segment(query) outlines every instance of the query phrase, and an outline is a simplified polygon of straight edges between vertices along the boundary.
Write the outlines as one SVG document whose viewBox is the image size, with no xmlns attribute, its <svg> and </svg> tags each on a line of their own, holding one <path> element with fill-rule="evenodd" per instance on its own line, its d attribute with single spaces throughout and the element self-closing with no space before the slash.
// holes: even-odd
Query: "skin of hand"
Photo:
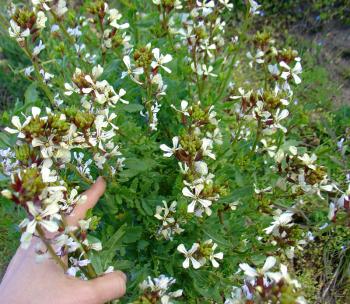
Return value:
<svg viewBox="0 0 350 304">
<path fill-rule="evenodd" d="M 3 304 L 64 304 L 101 304 L 121 297 L 125 294 L 126 288 L 126 275 L 119 271 L 112 272 L 88 281 L 81 280 L 67 275 L 63 272 L 62 267 L 50 258 L 38 263 L 36 259 L 35 247 L 41 240 L 34 236 L 32 243 L 28 249 L 19 248 L 10 263 L 0 286 L 0 302 Z M 82 204 L 76 206 L 72 213 L 65 219 L 70 226 L 76 226 L 79 220 L 84 219 L 88 209 L 93 208 L 104 192 L 106 187 L 105 181 L 100 177 L 91 188 L 84 193 L 88 199 Z M 67 257 L 62 259 L 67 263 Z"/>
</svg>

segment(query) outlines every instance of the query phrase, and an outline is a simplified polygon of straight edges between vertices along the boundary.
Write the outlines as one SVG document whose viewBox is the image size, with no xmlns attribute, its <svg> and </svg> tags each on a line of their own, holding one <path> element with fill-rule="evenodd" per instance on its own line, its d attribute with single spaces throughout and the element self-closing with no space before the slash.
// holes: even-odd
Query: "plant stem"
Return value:
<svg viewBox="0 0 350 304">
<path fill-rule="evenodd" d="M 79 243 L 79 248 L 84 258 L 88 260 L 89 258 L 81 243 L 72 231 L 71 230 L 68 234 L 78 245 Z M 85 274 L 87 271 L 87 275 L 89 279 L 92 279 L 97 277 L 97 274 L 95 270 L 89 262 L 86 267 L 86 272 L 84 271 Z M 61 214 L 63 224 L 65 228 L 68 226 L 68 225 L 63 214 Z"/>
<path fill-rule="evenodd" d="M 38 63 L 34 60 L 33 60 L 32 56 L 29 51 L 27 46 L 26 44 L 22 47 L 21 48 L 33 64 L 35 74 L 41 88 L 42 89 L 52 105 L 55 106 L 54 98 L 51 92 L 47 86 L 41 74 L 40 73 L 40 69 Z"/>
<path fill-rule="evenodd" d="M 53 10 L 51 8 L 50 12 L 53 17 L 55 21 L 56 22 L 57 22 L 60 29 L 63 33 L 66 38 L 69 42 L 69 43 L 73 45 L 75 42 L 74 38 L 71 36 L 69 34 L 65 28 L 62 24 L 59 18 Z"/>
<path fill-rule="evenodd" d="M 36 229 L 37 233 L 39 234 L 40 238 L 43 242 L 47 248 L 51 256 L 63 269 L 66 272 L 68 268 L 66 264 L 64 263 L 60 257 L 58 257 L 55 251 L 51 245 L 47 240 L 45 236 L 45 234 L 41 227 L 38 225 L 37 224 Z"/>
<path fill-rule="evenodd" d="M 93 182 L 80 172 L 79 172 L 75 166 L 70 163 L 67 163 L 67 166 L 72 170 L 76 172 L 84 181 L 90 185 L 94 183 Z"/>
<path fill-rule="evenodd" d="M 260 139 L 261 133 L 261 121 L 259 118 L 258 122 L 256 135 L 252 148 L 251 152 L 253 156 L 255 151 L 255 150 L 258 143 Z"/>
</svg>

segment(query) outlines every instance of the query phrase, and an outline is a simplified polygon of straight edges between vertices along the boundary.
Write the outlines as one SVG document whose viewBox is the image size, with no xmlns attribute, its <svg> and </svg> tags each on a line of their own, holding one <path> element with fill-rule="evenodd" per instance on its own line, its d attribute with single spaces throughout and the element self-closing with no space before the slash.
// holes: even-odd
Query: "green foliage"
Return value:
<svg viewBox="0 0 350 304">
<path fill-rule="evenodd" d="M 249 70 L 248 50 L 256 54 L 256 47 L 266 48 L 267 62 L 272 63 L 275 58 L 270 49 L 274 35 L 264 30 L 255 35 L 247 28 L 251 21 L 243 20 L 248 8 L 237 1 L 237 10 L 223 14 L 230 26 L 226 31 L 239 37 L 238 44 L 222 45 L 223 57 L 218 49 L 213 66 L 216 77 L 197 77 L 188 63 L 187 49 L 169 31 L 166 14 L 159 20 L 160 11 L 152 2 L 136 1 L 116 1 L 115 5 L 129 22 L 134 49 L 130 56 L 135 65 L 144 69 L 144 86 L 139 86 L 129 78 L 120 79 L 126 68 L 123 62 L 122 33 L 112 38 L 112 49 L 104 48 L 101 44 L 98 21 L 103 2 L 85 1 L 81 7 L 69 11 L 63 22 L 64 26 L 75 26 L 80 15 L 87 15 L 94 21 L 88 26 L 82 26 L 82 42 L 86 43 L 87 51 L 96 55 L 96 63 L 83 60 L 70 43 L 71 37 L 61 32 L 53 34 L 47 31 L 40 34 L 46 46 L 41 55 L 43 59 L 35 59 L 32 64 L 14 40 L 4 37 L 0 42 L 4 58 L 0 75 L 0 83 L 12 97 L 12 102 L 3 105 L 1 125 L 10 125 L 11 117 L 22 113 L 29 117 L 31 106 L 52 107 L 56 112 L 47 115 L 47 121 L 36 118 L 23 128 L 28 144 L 13 148 L 16 158 L 22 165 L 31 163 L 38 156 L 31 145 L 31 138 L 44 138 L 43 130 L 53 132 L 55 141 L 60 141 L 67 133 L 71 124 L 87 132 L 94 129 L 97 112 L 82 108 L 80 93 L 64 96 L 65 83 L 74 83 L 81 90 L 89 85 L 86 76 L 99 63 L 105 68 L 100 78 L 107 81 L 116 91 L 124 87 L 129 104 L 118 103 L 107 108 L 118 115 L 114 122 L 119 127 L 111 142 L 120 145 L 125 167 L 114 175 L 110 172 L 116 165 L 117 160 L 111 157 L 102 168 L 93 163 L 90 168 L 93 179 L 102 174 L 108 182 L 107 191 L 96 207 L 88 215 L 92 222 L 87 240 L 92 244 L 101 239 L 104 249 L 100 252 L 89 251 L 89 258 L 97 274 L 101 274 L 110 266 L 128 272 L 130 279 L 127 295 L 120 303 L 150 303 L 140 297 L 139 284 L 149 276 L 154 277 L 164 274 L 177 278 L 175 289 L 182 288 L 184 296 L 174 303 L 223 303 L 230 295 L 231 287 L 241 284 L 241 274 L 236 273 L 240 263 L 246 263 L 262 269 L 267 256 L 278 256 L 280 261 L 294 267 L 294 272 L 305 286 L 302 293 L 312 302 L 320 298 L 324 284 L 344 290 L 348 283 L 349 250 L 342 251 L 349 237 L 344 227 L 349 222 L 346 215 L 341 216 L 323 232 L 319 227 L 328 221 L 329 202 L 338 198 L 335 193 L 324 194 L 327 200 L 322 200 L 316 195 L 293 190 L 289 179 L 282 175 L 282 167 L 288 167 L 287 156 L 290 147 L 297 146 L 299 155 L 316 153 L 318 157 L 317 169 L 309 178 L 314 185 L 327 174 L 344 191 L 347 185 L 345 174 L 349 167 L 348 149 L 350 108 L 344 107 L 333 111 L 331 101 L 338 88 L 330 79 L 327 70 L 315 61 L 314 52 L 294 41 L 294 37 L 286 37 L 287 43 L 277 57 L 292 63 L 299 54 L 291 49 L 297 47 L 303 63 L 303 82 L 288 99 L 290 116 L 286 121 L 287 133 L 278 130 L 265 138 L 285 152 L 285 159 L 280 163 L 269 156 L 261 140 L 264 136 L 261 123 L 251 119 L 241 121 L 231 96 L 237 94 L 240 87 L 255 91 L 248 100 L 254 104 L 261 97 L 265 103 L 264 110 L 275 111 L 284 107 L 280 99 L 273 94 L 274 79 L 268 74 L 267 63 Z M 203 192 L 208 196 L 219 195 L 211 216 L 196 217 L 188 211 L 189 199 L 182 195 L 184 180 L 192 182 L 198 178 L 191 162 L 197 157 L 196 161 L 205 159 L 211 172 L 216 173 L 214 182 L 205 186 Z M 2 199 L 0 203 L 0 233 L 1 237 L 0 268 L 4 267 L 17 246 L 20 233 L 14 224 L 24 217 L 17 207 Z M 160 48 L 162 54 L 172 54 L 173 60 L 164 66 L 171 68 L 172 74 L 162 71 L 163 81 L 167 84 L 166 95 L 161 101 L 158 130 L 151 130 L 150 123 L 152 116 L 151 103 L 155 98 L 150 76 L 161 71 L 149 67 L 154 58 L 148 43 Z M 194 242 L 202 245 L 210 238 L 225 255 L 218 269 L 208 263 L 200 269 L 183 269 L 184 257 L 176 249 L 180 243 L 189 249 Z M 164 240 L 159 232 L 160 221 L 154 217 L 163 200 L 167 202 L 178 201 L 176 216 L 185 232 L 174 236 L 174 240 Z M 284 211 L 293 210 L 295 225 L 288 232 L 287 241 L 263 232 L 272 222 L 276 209 Z M 21 175 L 23 201 L 19 201 L 23 206 L 33 197 L 38 197 L 45 187 L 39 171 L 34 167 Z M 188 121 L 212 134 L 218 126 L 223 133 L 222 144 L 215 147 L 216 160 L 197 154 L 202 148 L 202 139 Z M 77 186 L 83 191 L 92 180 L 68 166 L 56 167 L 70 188 Z M 38 62 L 55 76 L 47 87 L 34 71 L 30 83 L 23 73 L 23 69 Z M 265 12 L 287 13 L 300 3 L 284 1 L 263 1 Z M 174 136 L 179 136 L 182 149 L 172 158 L 164 158 L 160 144 L 169 144 Z M 296 296 L 292 287 L 284 287 L 281 303 L 294 303 Z M 0 135 L 1 148 L 14 147 L 14 137 L 2 131 Z M 171 105 L 179 109 L 183 99 L 190 101 L 191 108 L 189 116 L 179 114 Z M 338 1 L 330 3 L 313 2 L 308 9 L 324 12 L 326 3 L 338 7 Z M 86 147 L 71 152 L 86 152 L 85 160 L 94 158 L 95 149 Z M 191 167 L 185 178 L 179 172 L 178 165 L 181 161 Z M 59 92 L 64 105 L 52 105 L 52 92 Z M 315 240 L 306 245 L 300 243 L 309 231 L 315 235 Z M 212 123 L 210 105 L 215 105 L 219 124 Z M 330 257 L 329 264 L 322 264 L 322 256 L 343 256 L 340 261 Z M 2 189 L 9 181 L 8 176 L 0 175 Z M 337 143 L 344 136 L 346 143 L 340 152 Z M 250 131 L 247 136 L 239 138 L 237 134 L 246 129 Z M 288 257 L 288 249 L 295 248 L 295 257 Z M 332 282 L 334 272 L 341 268 L 336 282 Z M 75 67 L 81 68 L 83 74 L 74 75 Z M 303 162 L 297 160 L 292 165 L 299 168 Z M 313 270 L 318 274 L 317 282 L 313 281 Z M 94 107 L 101 110 L 104 106 L 94 103 Z M 262 94 L 255 92 L 263 87 L 266 91 Z M 341 14 L 347 11 L 340 2 Z M 195 35 L 206 36 L 205 32 L 198 31 Z M 257 191 L 271 186 L 271 191 Z M 61 120 L 61 112 L 67 120 Z M 305 245 L 306 251 L 299 249 Z"/>
</svg>

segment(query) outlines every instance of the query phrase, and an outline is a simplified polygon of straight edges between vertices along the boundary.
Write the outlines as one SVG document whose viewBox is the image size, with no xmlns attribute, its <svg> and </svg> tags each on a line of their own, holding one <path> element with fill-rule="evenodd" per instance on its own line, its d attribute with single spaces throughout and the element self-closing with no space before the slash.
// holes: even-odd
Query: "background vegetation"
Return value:
<svg viewBox="0 0 350 304">
<path fill-rule="evenodd" d="M 348 1 L 324 0 L 301 1 L 275 1 L 263 0 L 265 18 L 254 26 L 258 29 L 261 21 L 268 27 L 275 37 L 281 38 L 284 45 L 297 49 L 303 59 L 303 83 L 295 92 L 295 103 L 292 108 L 294 113 L 290 128 L 290 137 L 301 146 L 315 152 L 318 156 L 322 165 L 328 168 L 330 176 L 345 180 L 350 168 L 348 142 L 350 134 L 349 124 L 350 114 L 350 100 L 344 92 L 350 81 L 349 70 L 338 70 L 333 61 L 340 57 L 344 61 L 350 55 L 340 51 L 326 51 L 314 35 L 340 29 L 350 35 L 349 25 L 350 21 Z M 350 241 L 349 222 L 341 218 L 338 222 L 326 229 L 313 231 L 316 241 L 309 244 L 304 250 L 299 252 L 293 269 L 303 285 L 306 298 L 312 303 L 350 303 Z M 251 210 L 269 209 L 271 204 L 268 197 L 259 201 L 252 198 L 253 187 L 245 182 L 249 180 L 256 180 L 256 176 L 263 170 L 259 161 L 251 161 L 252 166 L 246 167 L 245 147 L 237 146 L 232 163 L 222 163 L 218 161 L 217 166 L 223 177 L 231 176 L 230 183 L 236 185 L 238 190 L 225 199 L 231 201 L 245 199 L 245 204 L 236 212 L 237 226 L 243 229 L 232 236 L 232 242 L 239 244 L 256 230 L 268 226 L 271 217 L 256 219 L 261 216 Z M 1 28 L 0 45 L 0 128 L 8 124 L 10 112 L 17 111 L 35 101 L 39 92 L 18 72 L 18 68 L 28 65 L 16 43 L 6 37 L 5 29 Z M 137 191 L 148 193 L 157 193 L 156 197 L 148 196 L 146 200 L 156 200 L 172 189 L 162 188 L 166 183 L 161 181 L 155 169 L 158 165 L 150 157 L 150 151 L 130 151 L 128 168 L 124 177 L 131 182 L 126 186 L 115 186 L 119 197 L 106 197 L 104 207 L 112 210 L 111 214 L 117 213 L 121 199 L 137 204 L 135 208 L 141 212 L 152 214 L 154 210 L 148 210 L 146 201 L 138 201 Z M 0 197 L 0 274 L 4 271 L 9 260 L 17 247 L 20 234 L 16 225 L 23 217 L 19 209 L 6 200 Z M 125 234 L 121 242 L 119 261 L 115 266 L 120 269 L 127 270 L 132 266 L 123 256 L 129 246 L 136 247 L 135 258 L 140 259 L 139 252 L 150 250 L 148 241 L 142 241 L 142 226 L 136 226 Z M 311 227 L 319 227 L 327 221 L 328 205 L 320 205 L 320 201 L 316 199 L 306 207 Z M 138 127 L 128 131 L 135 136 L 135 141 L 147 142 L 151 150 L 155 148 L 147 137 L 136 135 Z M 218 236 L 212 234 L 210 227 L 216 223 L 207 222 L 207 234 L 221 245 L 226 243 Z M 258 264 L 266 252 L 258 252 L 251 260 Z M 292 202 L 283 202 L 283 190 L 277 196 L 277 201 L 287 205 Z M 337 144 L 342 137 L 346 140 L 344 146 L 340 151 Z M 240 77 L 245 71 L 237 71 L 236 82 L 240 83 Z M 5 144 L 6 138 L 0 133 L 0 145 Z M 146 273 L 148 265 L 135 271 Z M 149 180 L 156 180 L 157 190 Z M 300 29 L 309 29 L 300 36 Z M 236 0 L 235 6 L 240 8 L 240 1 Z M 178 182 L 171 174 L 168 179 Z M 250 254 L 243 251 L 242 258 Z M 97 210 L 97 214 L 102 215 L 103 210 Z M 198 286 L 199 293 L 206 293 Z M 236 267 L 240 261 L 236 255 Z M 202 277 L 196 277 L 200 285 Z M 245 53 L 240 53 L 241 58 L 245 57 Z M 267 184 L 270 176 L 265 176 Z M 135 157 L 142 158 L 142 163 Z M 253 241 L 251 247 L 257 246 Z"/>
</svg>

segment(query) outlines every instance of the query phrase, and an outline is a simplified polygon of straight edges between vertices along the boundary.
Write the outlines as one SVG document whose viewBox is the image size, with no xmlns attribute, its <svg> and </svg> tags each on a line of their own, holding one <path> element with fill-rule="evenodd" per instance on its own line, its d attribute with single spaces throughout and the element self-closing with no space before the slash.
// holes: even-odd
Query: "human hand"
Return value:
<svg viewBox="0 0 350 304">
<path fill-rule="evenodd" d="M 77 278 L 66 275 L 63 271 L 61 266 L 51 258 L 45 260 L 39 263 L 36 260 L 36 246 L 42 242 L 39 238 L 33 238 L 31 245 L 28 249 L 19 248 L 10 263 L 0 286 L 0 301 L 4 304 L 78 304 L 82 303 L 87 304 L 101 304 L 123 296 L 126 289 L 126 278 L 125 274 L 119 271 L 112 272 L 88 281 L 81 280 Z M 76 226 L 79 220 L 84 219 L 87 210 L 93 207 L 104 192 L 106 187 L 104 180 L 100 177 L 93 186 L 85 192 L 87 198 L 85 203 L 76 206 L 71 215 L 66 218 L 67 223 L 71 226 Z M 67 264 L 67 257 L 63 257 L 63 261 Z"/>
</svg>

